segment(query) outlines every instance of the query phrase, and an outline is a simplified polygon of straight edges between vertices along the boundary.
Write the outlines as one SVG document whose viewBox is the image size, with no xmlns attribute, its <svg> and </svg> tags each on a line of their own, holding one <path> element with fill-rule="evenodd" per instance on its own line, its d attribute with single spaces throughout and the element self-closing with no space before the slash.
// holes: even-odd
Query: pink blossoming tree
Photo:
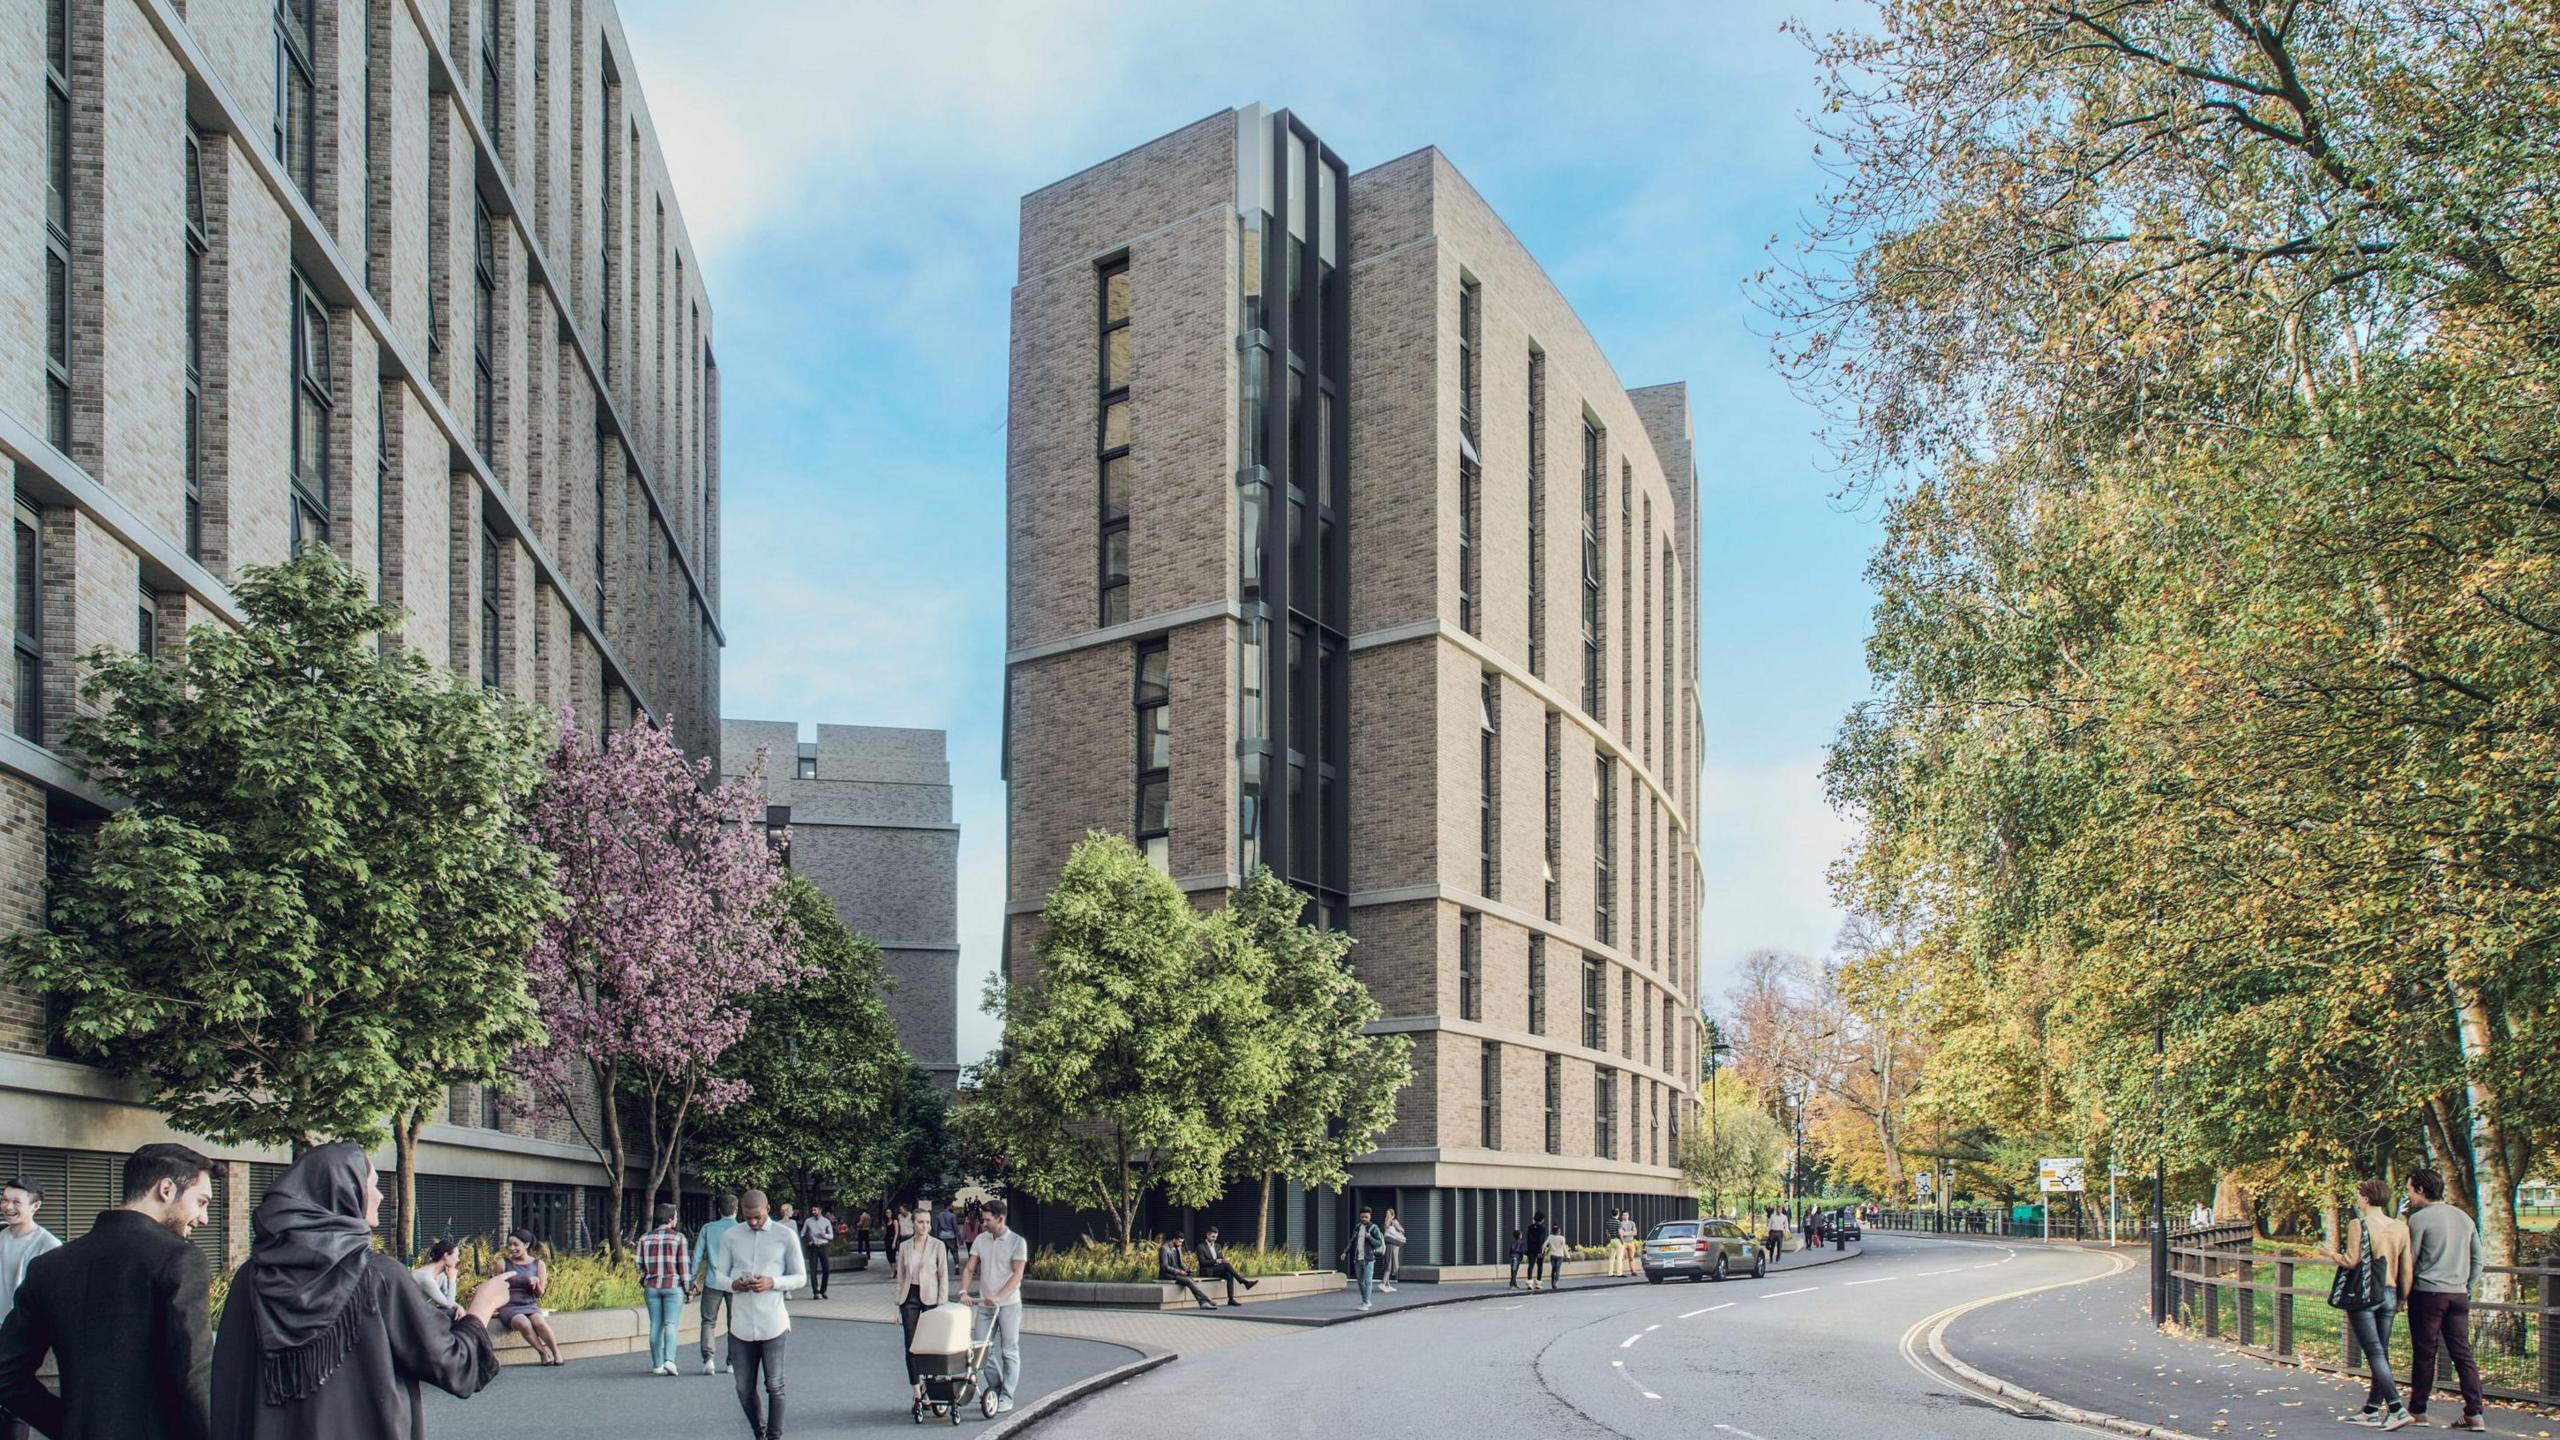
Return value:
<svg viewBox="0 0 2560 1440">
<path fill-rule="evenodd" d="M 644 719 L 601 745 L 565 712 L 532 817 L 533 838 L 552 854 L 564 912 L 544 926 L 527 960 L 530 987 L 549 1037 L 547 1045 L 518 1054 L 514 1070 L 542 1111 L 566 1116 L 595 1153 L 605 1175 L 610 1239 L 623 1236 L 622 1179 L 631 1146 L 617 1097 L 633 1098 L 649 1126 L 649 1195 L 674 1179 L 686 1128 L 696 1117 L 746 1099 L 746 1085 L 714 1075 L 715 1064 L 746 1029 L 750 994 L 803 979 L 795 932 L 783 903 L 784 870 L 763 829 L 762 754 L 747 772 L 714 787 L 708 761 L 689 761 L 664 730 Z M 586 1086 L 596 1102 L 592 1115 L 577 1102 Z"/>
</svg>

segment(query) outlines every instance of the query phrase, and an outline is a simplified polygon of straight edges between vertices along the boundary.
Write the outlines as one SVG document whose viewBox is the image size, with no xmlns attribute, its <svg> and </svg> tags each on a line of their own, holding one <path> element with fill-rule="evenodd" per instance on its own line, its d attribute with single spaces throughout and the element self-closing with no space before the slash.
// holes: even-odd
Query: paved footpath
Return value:
<svg viewBox="0 0 2560 1440">
<path fill-rule="evenodd" d="M 2134 1267 L 2084 1284 L 2069 1285 L 1992 1304 L 1957 1318 L 1945 1331 L 1944 1344 L 1956 1358 L 1999 1379 L 2076 1407 L 2200 1436 L 2290 1436 L 2345 1433 L 2337 1417 L 2362 1406 L 2365 1383 L 2313 1370 L 2264 1362 L 2217 1344 L 2161 1333 L 2149 1323 L 2148 1272 L 2138 1260 Z M 2560 1422 L 2492 1406 L 2488 1419 L 2493 1432 L 2531 1437 L 2560 1434 Z M 2430 1401 L 2429 1419 L 2439 1425 L 2460 1416 L 2459 1397 L 2440 1393 Z M 2302 1324 L 2332 1324 L 2333 1314 L 2306 1300 L 2299 1312 Z M 2089 1253 L 2092 1265 L 2106 1263 L 2103 1252 Z"/>
</svg>

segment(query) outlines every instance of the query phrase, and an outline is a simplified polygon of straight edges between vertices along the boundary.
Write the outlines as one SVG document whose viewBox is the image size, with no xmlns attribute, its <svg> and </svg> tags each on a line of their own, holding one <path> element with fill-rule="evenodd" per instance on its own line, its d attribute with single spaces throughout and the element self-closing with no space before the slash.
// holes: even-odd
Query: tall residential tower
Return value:
<svg viewBox="0 0 2560 1440">
<path fill-rule="evenodd" d="M 1413 1037 L 1417 1075 L 1380 1147 L 1353 1167 L 1357 1199 L 1401 1209 L 1415 1266 L 1496 1263 L 1508 1230 L 1542 1209 L 1584 1239 L 1613 1204 L 1648 1220 L 1695 1212 L 1674 1160 L 1697 1100 L 1696 484 L 1685 386 L 1626 390 L 1556 287 L 1446 158 L 1429 148 L 1354 175 L 1298 116 L 1251 107 L 1215 115 L 1025 197 L 1013 313 L 1008 471 L 1008 971 L 1031 964 L 1042 898 L 1075 840 L 1093 827 L 1125 832 L 1198 903 L 1212 904 L 1264 864 L 1309 893 L 1309 919 L 1354 933 L 1353 962 L 1386 1011 L 1378 1027 Z M 1281 1240 L 1328 1249 L 1352 1196 L 1291 1196 Z"/>
</svg>

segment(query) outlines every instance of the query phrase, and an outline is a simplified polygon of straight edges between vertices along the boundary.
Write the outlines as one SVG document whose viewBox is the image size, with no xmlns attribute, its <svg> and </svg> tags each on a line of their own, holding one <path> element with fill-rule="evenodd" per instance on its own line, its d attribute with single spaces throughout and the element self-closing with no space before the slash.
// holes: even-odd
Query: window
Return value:
<svg viewBox="0 0 2560 1440">
<path fill-rule="evenodd" d="M 70 315 L 71 297 L 70 197 L 72 164 L 71 45 L 70 0 L 48 0 L 45 56 L 47 176 L 45 300 L 46 312 L 46 438 L 56 449 L 67 451 L 71 443 Z"/>
<path fill-rule="evenodd" d="M 1632 971 L 1620 971 L 1621 985 L 1619 1015 L 1621 1029 L 1619 1051 L 1621 1056 L 1632 1061 L 1635 1057 L 1634 1026 L 1637 1007 L 1633 1002 Z"/>
<path fill-rule="evenodd" d="M 620 151 L 616 134 L 620 108 L 620 87 L 614 75 L 610 53 L 606 49 L 603 113 L 598 246 L 599 268 L 599 329 L 598 362 L 602 378 L 609 386 L 614 374 L 615 259 L 618 248 L 617 174 Z"/>
<path fill-rule="evenodd" d="M 1532 931 L 1528 941 L 1527 990 L 1527 1028 L 1531 1035 L 1545 1035 L 1546 1029 L 1546 935 Z"/>
<path fill-rule="evenodd" d="M 496 689 L 500 682 L 500 603 L 501 543 L 496 531 L 484 526 L 481 538 L 480 557 L 480 593 L 479 597 L 481 682 L 485 688 Z"/>
<path fill-rule="evenodd" d="M 1650 1163 L 1662 1164 L 1662 1120 L 1661 1087 L 1656 1083 L 1647 1082 L 1645 1088 L 1649 1110 L 1647 1130 L 1648 1159 Z"/>
<path fill-rule="evenodd" d="M 306 198 L 316 203 L 316 74 L 313 61 L 316 0 L 277 0 L 274 18 L 275 44 L 275 85 L 274 134 L 275 153 Z"/>
<path fill-rule="evenodd" d="M 17 736 L 42 746 L 44 742 L 43 603 L 43 545 L 40 520 L 36 512 L 22 503 L 15 507 L 15 681 L 13 728 Z"/>
<path fill-rule="evenodd" d="M 1159 872 L 1169 874 L 1169 651 L 1165 641 L 1157 640 L 1138 647 L 1134 701 L 1137 739 L 1137 809 L 1135 830 L 1139 849 Z"/>
<path fill-rule="evenodd" d="M 1583 426 L 1583 460 L 1581 516 L 1583 677 L 1582 682 L 1582 709 L 1596 720 L 1600 718 L 1603 699 L 1601 668 L 1602 622 L 1602 563 L 1600 510 L 1604 443 L 1599 429 L 1586 419 Z"/>
<path fill-rule="evenodd" d="M 1561 1070 L 1561 1056 L 1549 1052 L 1544 1057 L 1543 1094 L 1544 1152 L 1551 1154 L 1560 1154 Z"/>
<path fill-rule="evenodd" d="M 791 807 L 768 805 L 765 811 L 764 830 L 769 847 L 781 860 L 786 871 L 791 868 Z"/>
<path fill-rule="evenodd" d="M 594 596 L 595 622 L 600 626 L 605 625 L 606 587 L 607 484 L 604 470 L 599 466 L 595 476 L 595 524 L 593 554 Z"/>
<path fill-rule="evenodd" d="M 1480 1003 L 1482 954 L 1481 915 L 1472 911 L 1462 911 L 1459 916 L 1459 941 L 1458 974 L 1460 1019 L 1472 1021 L 1480 1019 Z"/>
<path fill-rule="evenodd" d="M 795 776 L 800 779 L 812 779 L 817 778 L 818 757 L 805 748 L 797 756 Z"/>
<path fill-rule="evenodd" d="M 1616 1159 L 1616 1072 L 1605 1067 L 1596 1067 L 1594 1074 L 1594 1153 L 1597 1158 Z"/>
<path fill-rule="evenodd" d="M 1582 1006 L 1583 1010 L 1582 1043 L 1586 1049 L 1599 1050 L 1605 1048 L 1605 1016 L 1606 1002 L 1604 962 L 1598 958 L 1585 956 L 1584 963 Z"/>
<path fill-rule="evenodd" d="M 443 211 L 449 187 L 441 178 L 447 135 L 446 96 L 430 91 L 427 131 L 432 151 L 426 200 L 428 261 L 427 306 L 427 342 L 432 385 L 449 388 L 448 379 L 440 362 L 444 346 L 443 323 L 446 277 L 445 246 L 450 242 L 444 235 Z"/>
<path fill-rule="evenodd" d="M 335 401 L 331 381 L 330 323 L 326 310 L 297 273 L 292 285 L 292 312 L 296 318 L 291 342 L 295 381 L 292 426 L 293 447 L 291 552 L 298 555 L 305 543 L 329 544 L 331 507 L 328 420 Z"/>
<path fill-rule="evenodd" d="M 1528 638 L 1528 663 L 1531 674 L 1543 678 L 1545 620 L 1543 575 L 1545 559 L 1542 513 L 1545 501 L 1544 472 L 1545 418 L 1545 362 L 1543 352 L 1532 346 L 1527 357 L 1527 422 Z"/>
<path fill-rule="evenodd" d="M 202 412 L 201 389 L 204 351 L 205 277 L 209 246 L 201 138 L 191 127 L 184 141 L 185 267 L 184 281 L 187 346 L 184 374 L 183 419 L 184 545 L 189 558 L 201 561 L 204 557 L 203 516 Z"/>
<path fill-rule="evenodd" d="M 147 659 L 156 659 L 159 653 L 158 632 L 158 595 L 146 585 L 138 590 L 136 653 Z"/>
<path fill-rule="evenodd" d="M 1499 726 L 1500 690 L 1498 674 L 1488 671 L 1481 677 L 1479 756 L 1480 812 L 1479 821 L 1479 892 L 1490 899 L 1499 896 L 1498 819 Z"/>
<path fill-rule="evenodd" d="M 475 369 L 474 443 L 495 467 L 494 419 L 496 388 L 494 366 L 494 327 L 496 296 L 496 269 L 491 225 L 476 187 L 473 198 L 474 272 L 473 358 Z"/>
<path fill-rule="evenodd" d="M 1489 1150 L 1500 1148 L 1499 1102 L 1500 1096 L 1500 1045 L 1487 1040 L 1482 1046 L 1480 1066 L 1479 1104 L 1480 1112 L 1479 1139 L 1481 1147 Z"/>
<path fill-rule="evenodd" d="M 1479 534 L 1482 484 L 1477 431 L 1477 363 L 1480 292 L 1476 281 L 1462 278 L 1460 287 L 1458 360 L 1460 441 L 1459 549 L 1458 564 L 1460 628 L 1470 634 L 1481 634 Z"/>
<path fill-rule="evenodd" d="M 1544 915 L 1550 921 L 1560 920 L 1559 862 L 1561 787 L 1559 756 L 1561 713 L 1549 709 L 1544 715 L 1543 732 L 1544 757 L 1542 878 L 1544 891 Z"/>
<path fill-rule="evenodd" d="M 1594 814 L 1594 936 L 1604 943 L 1614 943 L 1614 863 L 1616 846 L 1614 764 L 1612 757 L 1604 755 L 1595 759 Z"/>
<path fill-rule="evenodd" d="M 473 7 L 473 28 L 478 52 L 479 84 L 478 103 L 492 145 L 496 143 L 499 131 L 501 101 L 498 35 L 493 0 L 477 0 Z"/>
<path fill-rule="evenodd" d="M 375 535 L 377 544 L 375 594 L 377 599 L 383 599 L 387 574 L 395 562 L 389 551 L 394 545 L 388 530 L 388 497 L 395 488 L 392 459 L 393 432 L 389 404 L 390 386 L 376 384 L 374 418 L 376 437 Z M 377 633 L 377 648 L 387 653 L 388 633 Z"/>
<path fill-rule="evenodd" d="M 1103 267 L 1100 276 L 1099 434 L 1100 488 L 1100 625 L 1122 624 L 1130 618 L 1128 489 L 1130 436 L 1131 280 L 1126 257 Z"/>
<path fill-rule="evenodd" d="M 1674 1044 L 1674 1005 L 1670 997 L 1666 996 L 1660 1001 L 1662 1069 L 1669 1071 L 1675 1070 L 1676 1051 Z"/>
</svg>

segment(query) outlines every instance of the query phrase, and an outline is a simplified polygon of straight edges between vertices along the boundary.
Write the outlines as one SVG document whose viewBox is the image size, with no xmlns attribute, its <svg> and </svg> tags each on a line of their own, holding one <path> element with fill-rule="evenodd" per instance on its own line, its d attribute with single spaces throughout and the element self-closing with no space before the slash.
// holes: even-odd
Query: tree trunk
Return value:
<svg viewBox="0 0 2560 1440">
<path fill-rule="evenodd" d="M 2475 1213 L 2479 1226 L 2484 1264 L 2492 1267 L 2515 1264 L 2520 1242 L 2515 1173 L 2511 1166 L 2500 1097 L 2489 1071 L 2495 1021 L 2480 989 L 2457 978 L 2452 982 L 2459 1038 L 2466 1065 L 2471 1154 L 2473 1158 Z M 2480 1325 L 2485 1339 L 2510 1354 L 2523 1354 L 2525 1344 L 2523 1318 L 2515 1312 L 2488 1312 Z M 2513 1300 L 2513 1275 L 2484 1273 L 2481 1299 L 2499 1304 Z"/>
<path fill-rule="evenodd" d="M 394 1132 L 397 1182 L 395 1243 L 393 1253 L 407 1263 L 413 1259 L 417 1243 L 417 1142 L 425 1120 L 425 1106 L 417 1105 L 403 1110 L 395 1117 Z"/>
<path fill-rule="evenodd" d="M 617 1098 L 613 1092 L 610 1075 L 600 1069 L 595 1074 L 601 1093 L 601 1128 L 605 1141 L 602 1155 L 607 1196 L 604 1247 L 618 1254 L 623 1231 L 623 1176 L 627 1159 L 627 1148 L 621 1125 Z"/>
<path fill-rule="evenodd" d="M 1267 1247 L 1271 1245 L 1270 1219 L 1275 1178 L 1272 1172 L 1266 1171 L 1262 1173 L 1262 1182 L 1258 1218 L 1255 1232 L 1257 1245 Z"/>
</svg>

